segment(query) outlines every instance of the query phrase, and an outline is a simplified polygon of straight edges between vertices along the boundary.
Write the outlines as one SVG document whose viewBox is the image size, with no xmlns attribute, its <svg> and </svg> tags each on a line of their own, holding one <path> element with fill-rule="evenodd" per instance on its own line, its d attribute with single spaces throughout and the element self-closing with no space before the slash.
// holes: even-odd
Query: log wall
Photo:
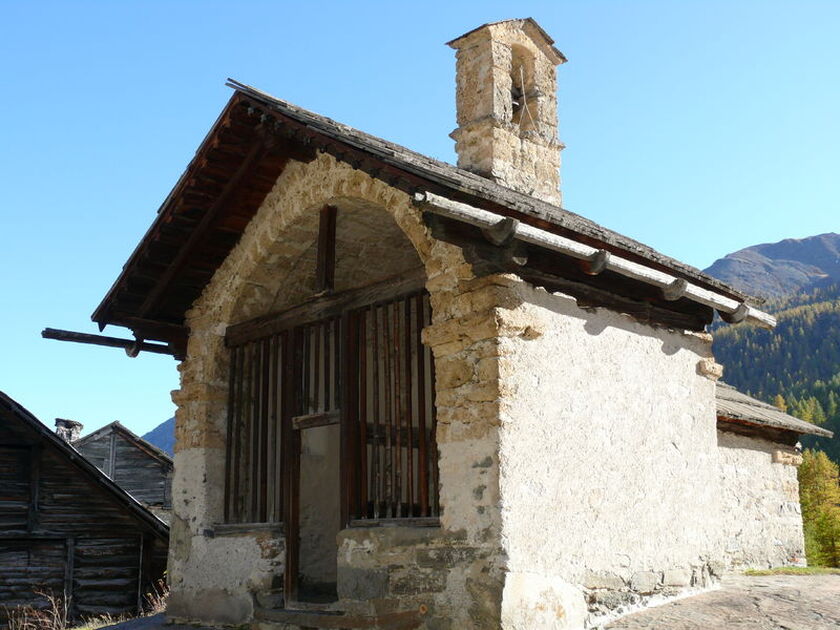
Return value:
<svg viewBox="0 0 840 630">
<path fill-rule="evenodd" d="M 136 516 L 122 498 L 92 476 L 92 471 L 79 466 L 70 456 L 22 422 L 18 423 L 4 413 L 0 421 L 0 628 L 6 625 L 5 607 L 47 605 L 36 591 L 46 591 L 69 599 L 71 617 L 78 618 L 98 614 L 134 613 L 138 610 L 143 595 L 155 580 L 162 578 L 165 570 L 168 541 L 161 531 Z"/>
</svg>

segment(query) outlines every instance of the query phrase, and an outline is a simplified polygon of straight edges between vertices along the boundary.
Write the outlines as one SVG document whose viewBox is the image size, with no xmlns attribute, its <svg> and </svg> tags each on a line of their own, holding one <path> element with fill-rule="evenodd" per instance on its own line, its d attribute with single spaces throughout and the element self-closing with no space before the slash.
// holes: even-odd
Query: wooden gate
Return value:
<svg viewBox="0 0 840 630">
<path fill-rule="evenodd" d="M 421 342 L 421 331 L 431 321 L 428 293 L 418 289 L 359 305 L 358 299 L 327 298 L 324 310 L 306 304 L 297 317 L 288 312 L 230 328 L 227 339 L 231 354 L 228 425 L 225 512 L 227 523 L 283 523 L 287 544 L 285 589 L 288 600 L 296 600 L 299 575 L 301 432 L 313 428 L 339 424 L 340 527 L 361 526 L 374 521 L 431 518 L 439 516 L 437 460 L 434 403 L 434 368 L 431 353 Z"/>
</svg>

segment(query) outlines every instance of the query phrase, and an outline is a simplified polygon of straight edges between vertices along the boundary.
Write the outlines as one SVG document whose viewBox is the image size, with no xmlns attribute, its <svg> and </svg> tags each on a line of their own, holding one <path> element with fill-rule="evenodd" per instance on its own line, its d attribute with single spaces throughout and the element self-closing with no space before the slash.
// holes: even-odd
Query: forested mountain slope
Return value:
<svg viewBox="0 0 840 630">
<path fill-rule="evenodd" d="M 751 326 L 725 326 L 714 330 L 714 352 L 718 361 L 724 365 L 726 381 L 741 390 L 766 401 L 786 406 L 789 413 L 808 421 L 820 424 L 840 435 L 840 285 L 832 285 L 786 299 L 769 302 L 764 307 L 775 313 L 778 320 L 777 329 L 770 331 Z M 802 440 L 806 445 L 823 449 L 835 462 L 840 462 L 840 439 L 808 438 Z"/>
<path fill-rule="evenodd" d="M 832 439 L 807 437 L 802 441 L 807 445 L 825 450 L 835 462 L 840 462 L 840 317 L 840 234 L 829 233 L 801 239 L 792 239 L 745 248 L 716 261 L 705 271 L 749 294 L 768 298 L 762 308 L 777 315 L 778 325 L 773 332 L 746 325 L 717 327 L 713 332 L 715 357 L 724 365 L 726 382 L 758 398 L 785 407 L 788 412 L 805 420 L 824 425 L 839 436 Z"/>
</svg>

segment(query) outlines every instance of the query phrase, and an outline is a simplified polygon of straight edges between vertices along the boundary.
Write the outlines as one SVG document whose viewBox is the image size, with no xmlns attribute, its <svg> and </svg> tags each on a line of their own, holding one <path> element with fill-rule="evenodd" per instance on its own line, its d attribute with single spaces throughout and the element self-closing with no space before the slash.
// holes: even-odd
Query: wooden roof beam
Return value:
<svg viewBox="0 0 840 630">
<path fill-rule="evenodd" d="M 152 291 L 148 295 L 142 304 L 139 310 L 140 317 L 146 318 L 157 304 L 175 276 L 181 269 L 190 253 L 237 188 L 254 163 L 261 157 L 265 150 L 262 142 L 257 142 L 252 147 L 249 152 L 227 184 L 225 188 L 213 204 L 206 212 Z"/>
</svg>

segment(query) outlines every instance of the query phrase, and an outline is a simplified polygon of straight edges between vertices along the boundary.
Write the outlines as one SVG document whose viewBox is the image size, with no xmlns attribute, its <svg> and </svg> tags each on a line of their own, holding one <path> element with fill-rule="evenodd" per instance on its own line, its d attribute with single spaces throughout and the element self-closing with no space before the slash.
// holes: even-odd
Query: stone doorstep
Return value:
<svg viewBox="0 0 840 630">
<path fill-rule="evenodd" d="M 357 629 L 408 630 L 419 628 L 428 610 L 426 606 L 420 606 L 418 609 L 384 614 L 376 616 L 368 616 L 349 614 L 340 611 L 328 610 L 306 610 L 257 608 L 254 612 L 255 626 L 261 628 L 269 628 L 273 625 L 306 627 L 307 628 L 351 630 Z"/>
</svg>

